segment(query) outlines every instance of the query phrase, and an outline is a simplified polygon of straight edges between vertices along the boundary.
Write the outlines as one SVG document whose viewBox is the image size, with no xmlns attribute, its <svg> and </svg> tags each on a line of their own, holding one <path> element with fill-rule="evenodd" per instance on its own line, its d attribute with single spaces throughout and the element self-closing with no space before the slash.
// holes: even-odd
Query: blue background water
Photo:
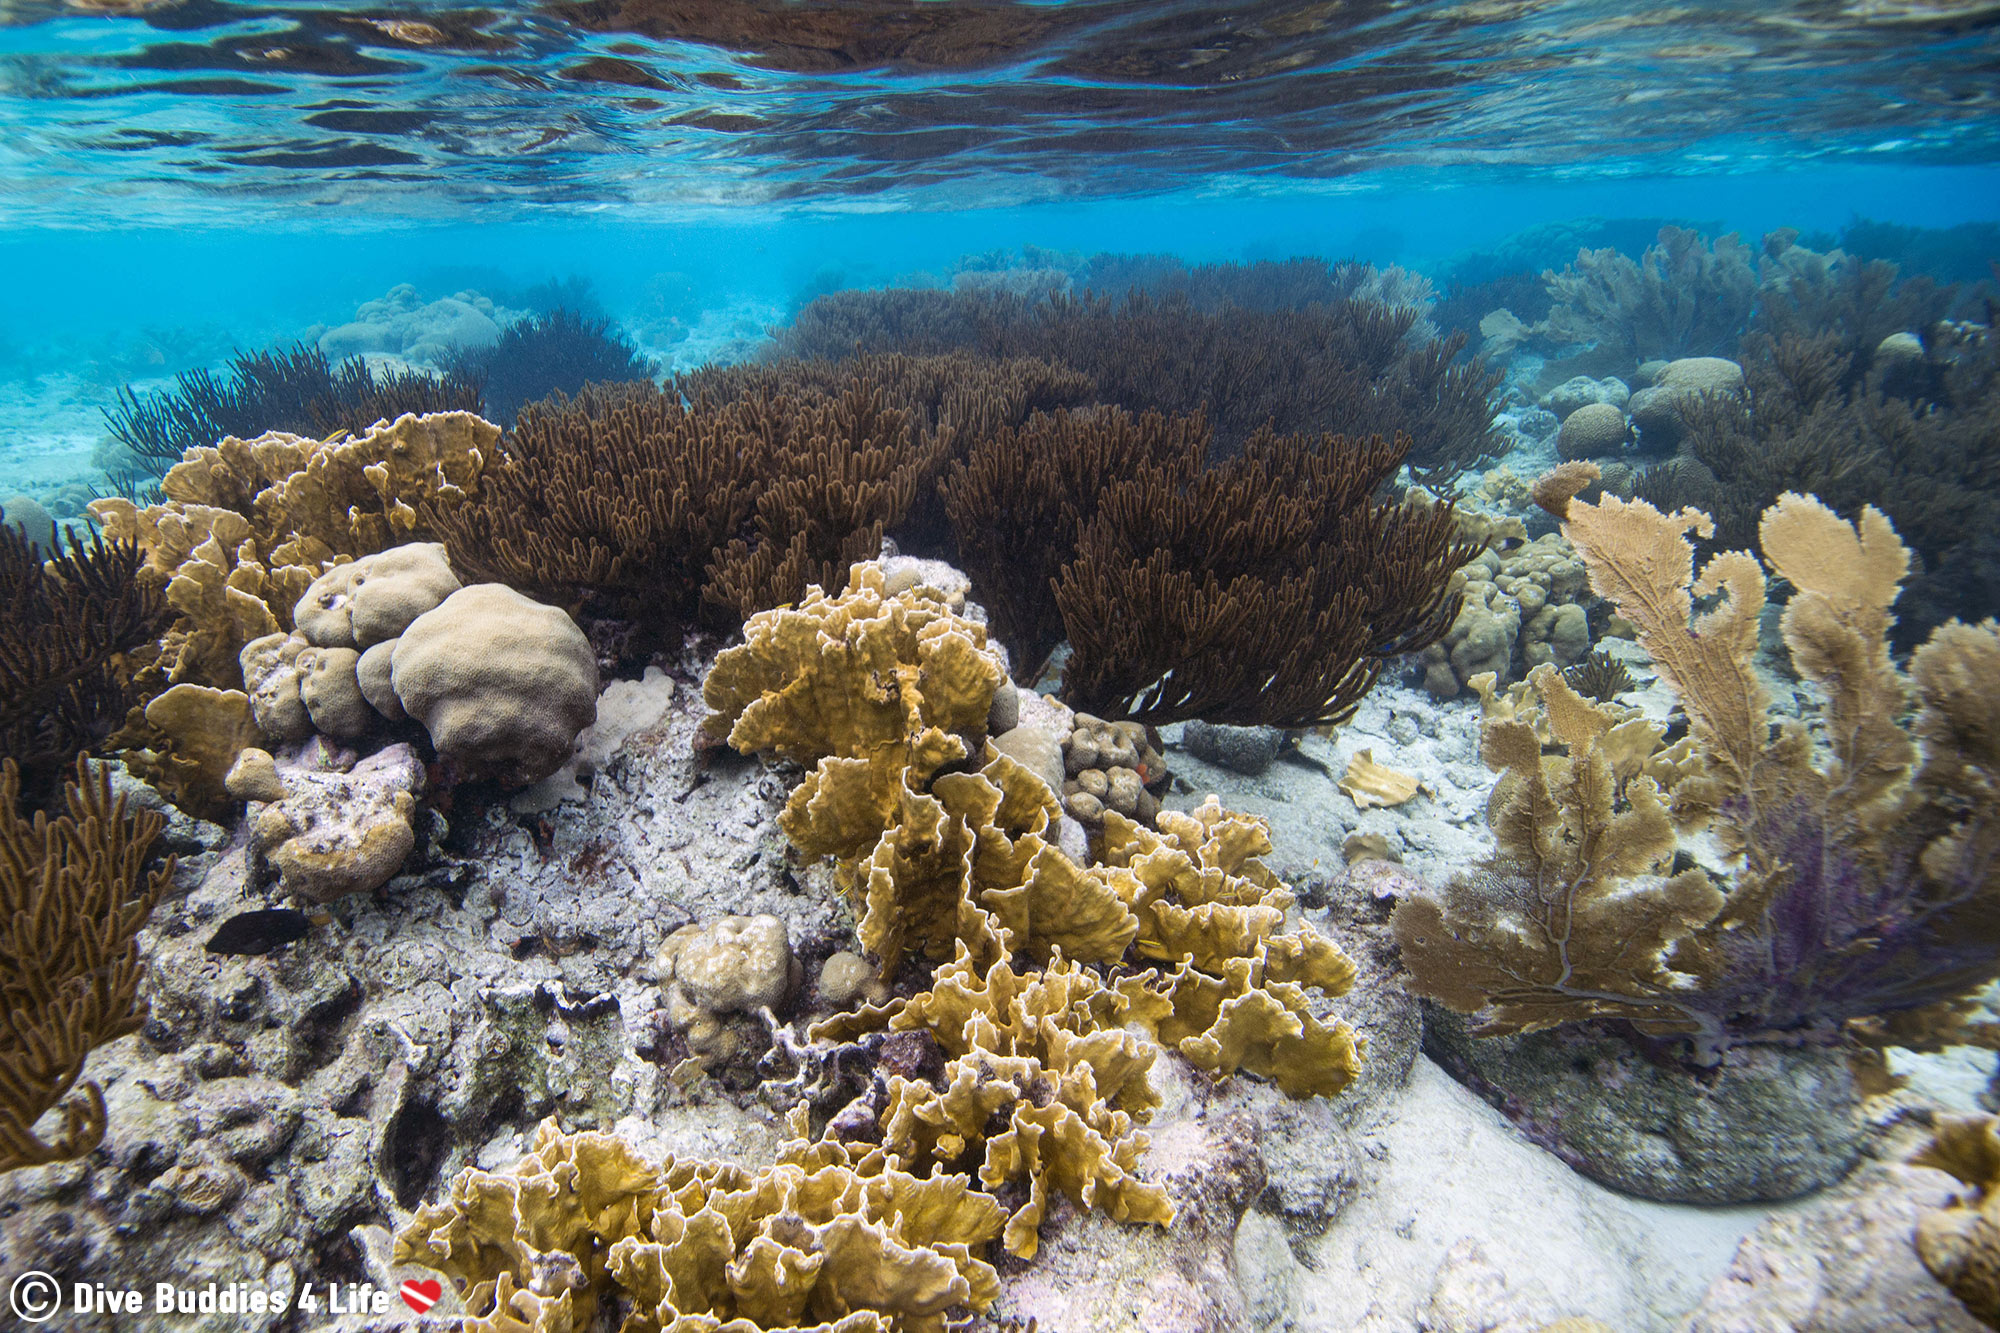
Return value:
<svg viewBox="0 0 2000 1333">
<path fill-rule="evenodd" d="M 214 0 L 0 0 L 0 487 L 42 433 L 79 438 L 120 381 L 144 382 L 352 318 L 355 306 L 407 281 L 425 298 L 580 276 L 649 349 L 681 364 L 735 346 L 818 290 L 948 273 L 963 255 L 1034 245 L 1066 252 L 1168 250 L 1198 261 L 1314 254 L 1432 271 L 1538 225 L 1600 217 L 1666 218 L 1752 238 L 1781 225 L 1830 232 L 1859 217 L 1934 227 L 2000 219 L 2000 6 L 1931 0 L 1633 6 L 1566 0 L 1531 3 L 949 3 L 591 0 L 464 10 L 447 5 L 231 4 Z"/>
</svg>

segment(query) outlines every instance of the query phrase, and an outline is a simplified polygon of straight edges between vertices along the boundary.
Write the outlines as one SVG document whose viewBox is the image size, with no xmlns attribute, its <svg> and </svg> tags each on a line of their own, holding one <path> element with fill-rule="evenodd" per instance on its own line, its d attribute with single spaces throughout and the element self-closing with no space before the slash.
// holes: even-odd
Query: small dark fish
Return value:
<svg viewBox="0 0 2000 1333">
<path fill-rule="evenodd" d="M 223 922 L 205 946 L 210 954 L 261 956 L 289 945 L 305 935 L 314 922 L 314 918 L 302 912 L 286 908 L 252 910 L 240 913 Z"/>
</svg>

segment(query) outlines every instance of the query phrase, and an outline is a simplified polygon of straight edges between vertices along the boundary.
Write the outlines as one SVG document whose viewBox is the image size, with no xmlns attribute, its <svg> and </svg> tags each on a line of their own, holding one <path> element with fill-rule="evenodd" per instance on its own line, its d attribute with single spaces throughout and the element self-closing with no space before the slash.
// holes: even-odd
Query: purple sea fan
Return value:
<svg viewBox="0 0 2000 1333">
<path fill-rule="evenodd" d="M 1709 930 L 1678 945 L 1669 957 L 1674 967 L 1703 976 L 1703 984 L 1681 1002 L 1702 1021 L 1697 1047 L 1755 1042 L 1822 1043 L 1838 1040 L 1850 1021 L 1923 1008 L 1960 997 L 2000 971 L 1988 892 L 1993 868 L 1962 856 L 1948 861 L 1948 878 L 1936 879 L 1922 866 L 1923 833 L 1938 831 L 1915 810 L 1887 847 L 1858 846 L 1846 821 L 1829 818 L 1823 800 L 1799 795 L 1762 812 L 1751 827 L 1753 861 L 1771 868 L 1745 871 L 1723 913 Z M 1747 801 L 1726 802 L 1719 815 L 1728 822 L 1746 823 Z"/>
</svg>

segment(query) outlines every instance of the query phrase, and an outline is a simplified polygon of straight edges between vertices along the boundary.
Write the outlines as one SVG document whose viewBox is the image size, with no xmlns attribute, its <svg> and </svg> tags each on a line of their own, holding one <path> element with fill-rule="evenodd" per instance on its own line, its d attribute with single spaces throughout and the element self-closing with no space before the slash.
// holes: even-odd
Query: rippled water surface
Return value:
<svg viewBox="0 0 2000 1333">
<path fill-rule="evenodd" d="M 235 3 L 230 0 L 0 0 L 0 188 L 11 220 L 73 224 L 222 211 L 247 194 L 284 201 L 351 202 L 432 215 L 500 204 L 631 205 L 858 199 L 994 204 L 1195 187 L 1241 191 L 1393 168 L 1508 180 L 1745 170 L 1833 159 L 1937 165 L 1992 162 L 2000 84 L 2000 6 L 1906 1 L 1624 6 L 1572 0 L 1215 4 L 1139 0 L 787 3 L 783 0 L 554 0 L 538 5 Z"/>
</svg>

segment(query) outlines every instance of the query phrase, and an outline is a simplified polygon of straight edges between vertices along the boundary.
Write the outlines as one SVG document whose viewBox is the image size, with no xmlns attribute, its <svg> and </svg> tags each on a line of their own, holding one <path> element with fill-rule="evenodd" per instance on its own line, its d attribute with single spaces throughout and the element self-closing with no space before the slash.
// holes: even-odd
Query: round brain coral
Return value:
<svg viewBox="0 0 2000 1333">
<path fill-rule="evenodd" d="M 508 786 L 528 785 L 550 775 L 569 757 L 577 734 L 594 720 L 598 681 L 595 657 L 587 640 L 567 614 L 498 584 L 480 584 L 462 588 L 413 622 L 396 642 L 391 659 L 391 686 L 407 713 L 426 727 L 440 756 L 454 762 L 465 776 L 494 779 Z"/>
</svg>

